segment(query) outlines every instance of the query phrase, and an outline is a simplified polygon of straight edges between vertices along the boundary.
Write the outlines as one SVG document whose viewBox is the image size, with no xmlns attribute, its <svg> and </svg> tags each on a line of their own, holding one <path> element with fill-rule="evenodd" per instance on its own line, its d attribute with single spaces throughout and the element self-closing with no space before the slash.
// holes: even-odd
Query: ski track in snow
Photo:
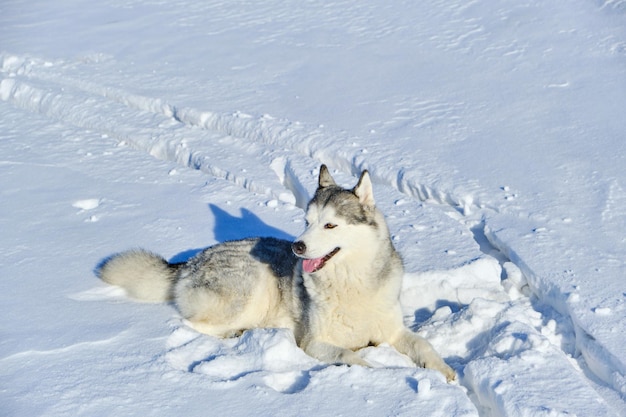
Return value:
<svg viewBox="0 0 626 417">
<path fill-rule="evenodd" d="M 451 192 L 429 188 L 402 170 L 391 172 L 366 165 L 362 149 L 331 148 L 322 138 L 329 132 L 265 115 L 258 117 L 239 112 L 228 114 L 178 107 L 160 98 L 145 97 L 90 81 L 66 76 L 67 62 L 47 62 L 36 58 L 0 55 L 0 98 L 16 107 L 101 134 L 104 140 L 111 139 L 145 153 L 232 182 L 250 192 L 267 196 L 270 204 L 285 202 L 304 208 L 310 197 L 308 191 L 315 188 L 316 170 L 322 161 L 336 170 L 340 180 L 368 168 L 378 186 L 385 185 L 398 191 L 398 201 L 408 198 L 423 202 L 434 202 L 451 217 L 459 221 L 474 237 L 484 256 L 453 271 L 436 272 L 443 287 L 456 287 L 456 300 L 465 309 L 457 313 L 481 323 L 482 335 L 470 356 L 479 358 L 467 363 L 469 357 L 452 359 L 457 370 L 463 369 L 459 382 L 467 388 L 469 397 L 480 411 L 516 415 L 510 407 L 520 403 L 515 384 L 533 385 L 531 381 L 507 372 L 507 361 L 516 356 L 530 368 L 557 363 L 562 374 L 551 376 L 557 380 L 569 379 L 572 401 L 588 401 L 597 394 L 590 389 L 575 357 L 578 349 L 596 350 L 602 349 L 567 317 L 555 311 L 529 290 L 526 277 L 533 272 L 492 235 L 481 220 L 486 212 L 496 210 L 484 206 L 470 196 L 458 196 Z M 314 361 L 295 348 L 285 331 L 261 330 L 237 340 L 224 341 L 202 338 L 176 321 L 174 331 L 168 342 L 167 360 L 174 368 L 199 373 L 226 384 L 252 372 L 257 372 L 268 387 L 287 394 L 301 392 L 313 379 L 321 377 Z M 435 314 L 420 330 L 426 337 L 443 339 L 458 330 L 449 307 L 434 306 Z M 485 286 L 498 302 L 474 299 L 476 288 L 462 288 L 469 275 L 486 281 Z M 419 285 L 409 274 L 402 303 L 419 305 Z M 74 201 L 73 207 L 86 211 L 99 207 L 98 198 Z M 605 375 L 597 375 L 622 395 L 626 395 L 624 382 Z M 417 391 L 425 395 L 431 390 L 430 379 L 415 380 Z M 259 163 L 241 170 L 239 160 L 257 157 Z M 279 365 L 271 359 L 274 355 L 293 358 L 293 363 Z M 251 352 L 257 349 L 259 344 L 264 353 L 260 364 Z M 611 369 L 610 363 L 598 363 L 590 369 Z M 376 353 L 365 353 L 372 362 L 376 363 Z M 99 114 L 117 114 L 114 120 Z M 539 398 L 546 393 L 531 392 Z"/>
</svg>

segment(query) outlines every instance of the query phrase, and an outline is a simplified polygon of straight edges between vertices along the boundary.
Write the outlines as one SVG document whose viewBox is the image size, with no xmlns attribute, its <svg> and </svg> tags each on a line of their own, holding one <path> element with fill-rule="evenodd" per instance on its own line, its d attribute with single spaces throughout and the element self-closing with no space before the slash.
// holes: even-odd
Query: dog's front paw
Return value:
<svg viewBox="0 0 626 417">
<path fill-rule="evenodd" d="M 353 365 L 357 365 L 365 367 L 372 367 L 372 365 L 364 359 L 359 356 L 356 352 L 347 349 L 340 355 L 338 363 L 342 364 L 346 364 L 351 366 Z"/>
<path fill-rule="evenodd" d="M 450 366 L 446 365 L 445 364 L 445 369 L 441 370 L 442 374 L 443 373 L 446 378 L 447 382 L 451 382 L 456 380 L 457 379 L 457 375 L 456 373 Z"/>
<path fill-rule="evenodd" d="M 444 361 L 440 359 L 432 362 L 433 363 L 425 363 L 423 367 L 436 370 L 442 373 L 446 378 L 447 382 L 451 382 L 456 380 L 457 378 L 456 372 L 448 365 Z"/>
</svg>

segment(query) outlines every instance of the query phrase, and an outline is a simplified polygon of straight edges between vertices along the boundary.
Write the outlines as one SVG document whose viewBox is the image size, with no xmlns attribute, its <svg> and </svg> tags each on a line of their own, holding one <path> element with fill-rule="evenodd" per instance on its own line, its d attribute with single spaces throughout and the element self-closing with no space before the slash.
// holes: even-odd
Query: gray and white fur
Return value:
<svg viewBox="0 0 626 417">
<path fill-rule="evenodd" d="M 107 283 L 123 287 L 132 298 L 148 302 L 173 301 L 190 326 L 200 332 L 220 337 L 236 336 L 248 329 L 262 327 L 277 327 L 291 329 L 299 346 L 308 354 L 323 362 L 370 366 L 357 352 L 362 347 L 386 343 L 410 357 L 417 365 L 438 370 L 449 380 L 455 379 L 455 373 L 434 350 L 430 343 L 404 326 L 399 299 L 404 271 L 401 258 L 393 246 L 383 214 L 376 208 L 369 173 L 364 171 L 354 189 L 345 189 L 337 185 L 326 167 L 321 165 L 318 187 L 306 210 L 306 230 L 292 243 L 285 240 L 263 237 L 227 242 L 210 247 L 184 263 L 171 264 L 158 255 L 142 250 L 127 251 L 109 258 L 99 269 L 99 276 Z"/>
</svg>

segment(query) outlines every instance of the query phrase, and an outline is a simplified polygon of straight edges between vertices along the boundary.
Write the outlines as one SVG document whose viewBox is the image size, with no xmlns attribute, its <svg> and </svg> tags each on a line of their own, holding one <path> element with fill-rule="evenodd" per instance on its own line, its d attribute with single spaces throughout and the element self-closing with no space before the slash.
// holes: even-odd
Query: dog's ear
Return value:
<svg viewBox="0 0 626 417">
<path fill-rule="evenodd" d="M 327 167 L 323 164 L 320 168 L 319 178 L 318 182 L 318 186 L 319 188 L 323 188 L 336 185 L 336 183 L 330 174 Z"/>
<path fill-rule="evenodd" d="M 364 170 L 361 175 L 359 180 L 357 184 L 352 191 L 359 199 L 360 203 L 365 206 L 370 207 L 374 207 L 375 203 L 373 192 L 373 189 L 371 181 L 370 176 L 367 170 Z"/>
</svg>

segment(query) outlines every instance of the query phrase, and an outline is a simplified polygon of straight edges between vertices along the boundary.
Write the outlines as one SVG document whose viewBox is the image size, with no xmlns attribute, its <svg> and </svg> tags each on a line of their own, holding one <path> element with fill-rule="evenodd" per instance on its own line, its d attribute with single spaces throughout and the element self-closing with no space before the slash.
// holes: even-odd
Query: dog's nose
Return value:
<svg viewBox="0 0 626 417">
<path fill-rule="evenodd" d="M 292 248 L 293 252 L 297 255 L 303 255 L 306 251 L 306 246 L 304 242 L 302 241 L 297 241 L 292 244 Z"/>
</svg>

